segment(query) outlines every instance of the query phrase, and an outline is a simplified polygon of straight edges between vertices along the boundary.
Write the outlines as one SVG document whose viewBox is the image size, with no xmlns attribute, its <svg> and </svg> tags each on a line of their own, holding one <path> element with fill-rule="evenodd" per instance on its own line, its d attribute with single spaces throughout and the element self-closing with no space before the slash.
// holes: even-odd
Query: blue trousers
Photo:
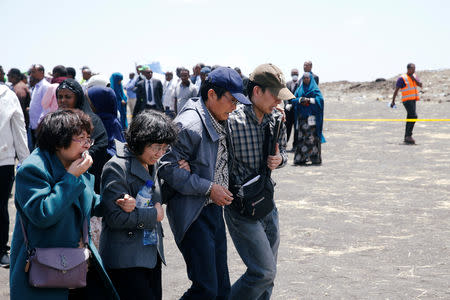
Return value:
<svg viewBox="0 0 450 300">
<path fill-rule="evenodd" d="M 277 257 L 280 240 L 279 227 L 278 212 L 276 207 L 264 218 L 254 221 L 242 216 L 231 208 L 225 207 L 225 218 L 229 232 L 238 253 L 247 267 L 246 271 L 232 286 L 229 300 L 254 299 L 268 300 L 271 296 L 276 274 L 277 261 Z"/>
<path fill-rule="evenodd" d="M 213 299 L 228 299 L 230 288 L 230 283 L 227 262 L 227 249 L 225 227 L 223 216 L 223 208 L 213 204 L 209 204 L 203 208 L 198 218 L 192 224 L 187 231 L 183 239 L 178 246 L 185 260 L 187 267 L 188 278 L 192 281 L 192 285 L 184 294 L 181 299 L 200 299 L 204 300 Z"/>
</svg>

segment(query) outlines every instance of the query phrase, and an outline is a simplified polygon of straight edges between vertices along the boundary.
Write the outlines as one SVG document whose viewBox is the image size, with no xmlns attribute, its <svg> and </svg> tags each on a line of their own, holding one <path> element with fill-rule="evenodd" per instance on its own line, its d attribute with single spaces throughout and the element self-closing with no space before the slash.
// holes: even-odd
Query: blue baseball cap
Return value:
<svg viewBox="0 0 450 300">
<path fill-rule="evenodd" d="M 218 67 L 211 72 L 208 76 L 208 80 L 214 85 L 222 88 L 230 92 L 234 98 L 236 98 L 240 103 L 249 105 L 251 103 L 248 98 L 244 96 L 243 91 L 243 84 L 242 79 L 238 73 L 234 70 L 230 68 L 226 67 Z"/>
</svg>

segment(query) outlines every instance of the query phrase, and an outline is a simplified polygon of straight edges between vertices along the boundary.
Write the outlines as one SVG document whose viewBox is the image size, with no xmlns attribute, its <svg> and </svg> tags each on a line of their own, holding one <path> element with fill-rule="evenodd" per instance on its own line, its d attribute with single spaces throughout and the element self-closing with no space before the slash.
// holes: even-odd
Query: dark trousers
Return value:
<svg viewBox="0 0 450 300">
<path fill-rule="evenodd" d="M 136 268 L 114 269 L 108 270 L 108 273 L 119 295 L 121 300 L 137 300 L 141 299 L 152 300 L 162 300 L 161 264 L 161 260 L 158 255 L 157 265 L 153 269 L 145 268 Z"/>
<path fill-rule="evenodd" d="M 292 128 L 294 124 L 295 118 L 295 114 L 294 109 L 292 106 L 291 109 L 292 110 L 286 111 L 286 122 L 285 122 L 287 137 L 287 141 L 288 143 L 291 134 Z M 295 137 L 294 135 L 294 139 L 295 141 Z"/>
<path fill-rule="evenodd" d="M 407 119 L 417 119 L 416 108 L 416 100 L 410 100 L 412 101 L 407 101 L 403 102 L 403 104 L 407 112 Z M 415 122 L 407 122 L 406 124 L 405 133 L 405 137 L 409 137 L 412 136 L 413 129 L 415 124 Z"/>
<path fill-rule="evenodd" d="M 192 281 L 192 285 L 184 294 L 181 299 L 200 299 L 204 300 L 213 299 L 228 299 L 230 291 L 230 285 L 229 274 L 227 264 L 227 247 L 224 221 L 222 208 L 214 204 L 209 204 L 203 208 L 198 218 L 191 224 L 179 246 L 187 266 L 188 278 Z"/>
<path fill-rule="evenodd" d="M 0 166 L 0 255 L 4 254 L 9 248 L 7 245 L 9 237 L 9 223 L 8 202 L 14 180 L 14 165 L 7 165 L 5 166 Z"/>
<path fill-rule="evenodd" d="M 110 293 L 106 289 L 103 282 L 95 268 L 89 267 L 89 270 L 87 274 L 87 285 L 85 288 L 69 289 L 68 300 L 112 300 Z M 90 266 L 92 266 L 93 262 L 89 262 Z"/>
</svg>

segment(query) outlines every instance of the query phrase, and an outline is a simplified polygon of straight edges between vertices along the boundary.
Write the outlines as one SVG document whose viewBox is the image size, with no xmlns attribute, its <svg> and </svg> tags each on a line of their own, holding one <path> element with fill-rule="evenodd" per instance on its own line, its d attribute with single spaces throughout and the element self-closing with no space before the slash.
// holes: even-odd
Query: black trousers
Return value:
<svg viewBox="0 0 450 300">
<path fill-rule="evenodd" d="M 5 166 L 0 166 L 0 255 L 5 253 L 9 248 L 7 245 L 9 237 L 9 223 L 8 202 L 14 180 L 14 165 L 7 165 Z"/>
<path fill-rule="evenodd" d="M 412 101 L 407 101 L 403 102 L 403 104 L 407 112 L 407 119 L 417 119 L 418 117 L 416 113 L 416 100 L 410 100 Z M 416 122 L 407 122 L 406 124 L 405 133 L 405 137 L 407 137 L 412 136 L 413 130 L 415 123 Z"/>
<path fill-rule="evenodd" d="M 294 109 L 292 106 L 291 109 L 292 110 L 286 111 L 286 122 L 285 122 L 287 137 L 287 141 L 288 143 L 291 134 L 292 128 L 294 124 L 295 118 L 295 114 Z M 295 141 L 295 137 L 294 135 L 294 139 Z"/>
<path fill-rule="evenodd" d="M 143 268 L 108 269 L 108 273 L 119 295 L 121 300 L 137 300 L 141 299 L 152 300 L 162 300 L 161 264 L 161 260 L 158 255 L 157 265 L 153 269 Z"/>
<path fill-rule="evenodd" d="M 110 300 L 112 299 L 105 287 L 103 282 L 95 268 L 91 268 L 92 262 L 90 262 L 90 266 L 87 275 L 87 286 L 84 288 L 73 289 L 69 289 L 68 300 Z"/>
</svg>

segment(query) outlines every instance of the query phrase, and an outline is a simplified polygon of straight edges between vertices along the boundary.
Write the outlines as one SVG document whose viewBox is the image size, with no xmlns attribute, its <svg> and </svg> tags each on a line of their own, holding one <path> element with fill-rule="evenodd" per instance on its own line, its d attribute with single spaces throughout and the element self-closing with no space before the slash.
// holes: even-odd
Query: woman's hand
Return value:
<svg viewBox="0 0 450 300">
<path fill-rule="evenodd" d="M 185 170 L 189 172 L 190 173 L 191 171 L 189 163 L 185 160 L 180 160 L 179 162 L 178 160 L 179 168 L 180 168 Z"/>
<path fill-rule="evenodd" d="M 78 178 L 78 177 L 84 173 L 90 168 L 93 163 L 93 159 L 92 158 L 88 152 L 85 152 L 87 153 L 81 157 L 83 158 L 78 159 L 73 162 L 72 163 L 67 170 L 67 172 L 73 175 Z"/>
<path fill-rule="evenodd" d="M 136 205 L 136 199 L 127 194 L 126 194 L 121 198 L 116 200 L 116 204 L 124 211 L 128 213 L 132 212 L 135 209 Z"/>
<path fill-rule="evenodd" d="M 157 203 L 153 206 L 156 208 L 157 212 L 157 221 L 160 222 L 163 220 L 164 216 L 164 211 L 160 203 L 159 202 L 155 202 Z"/>
</svg>

